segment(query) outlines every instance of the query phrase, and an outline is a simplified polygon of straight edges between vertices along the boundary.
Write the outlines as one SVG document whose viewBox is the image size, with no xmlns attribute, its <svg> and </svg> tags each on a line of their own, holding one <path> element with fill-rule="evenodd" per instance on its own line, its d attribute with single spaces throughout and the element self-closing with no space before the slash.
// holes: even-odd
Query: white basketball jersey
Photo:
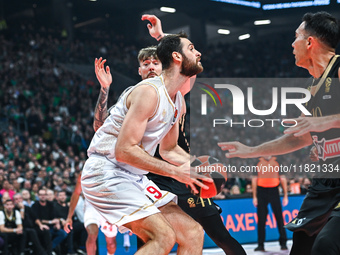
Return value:
<svg viewBox="0 0 340 255">
<path fill-rule="evenodd" d="M 153 157 L 157 146 L 180 116 L 183 98 L 180 92 L 177 92 L 175 103 L 173 103 L 164 85 L 163 76 L 158 76 L 140 82 L 136 85 L 125 90 L 116 103 L 111 109 L 109 115 L 102 126 L 96 132 L 92 140 L 88 150 L 88 156 L 95 155 L 99 155 L 104 156 L 113 163 L 123 169 L 136 174 L 147 174 L 148 172 L 124 163 L 118 162 L 115 157 L 115 149 L 117 138 L 123 122 L 128 110 L 126 106 L 126 98 L 137 86 L 144 85 L 150 85 L 157 91 L 158 97 L 158 105 L 152 118 L 148 121 L 144 135 L 139 145 L 144 150 Z"/>
</svg>

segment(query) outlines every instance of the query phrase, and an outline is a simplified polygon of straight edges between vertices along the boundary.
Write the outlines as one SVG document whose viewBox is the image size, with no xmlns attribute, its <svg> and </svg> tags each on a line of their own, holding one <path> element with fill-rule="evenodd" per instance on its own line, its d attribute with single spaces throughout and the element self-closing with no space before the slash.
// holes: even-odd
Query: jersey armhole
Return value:
<svg viewBox="0 0 340 255">
<path fill-rule="evenodd" d="M 126 105 L 126 102 L 127 98 L 132 91 L 139 86 L 144 85 L 148 85 L 152 87 L 156 90 L 157 94 L 157 98 L 158 98 L 157 102 L 157 106 L 156 106 L 155 110 L 149 119 L 149 122 L 152 118 L 153 119 L 157 112 L 159 107 L 160 101 L 160 95 L 158 89 L 154 84 L 147 82 L 143 83 L 141 83 L 137 85 L 127 93 L 124 99 L 123 105 L 126 112 L 128 111 L 128 109 Z"/>
</svg>

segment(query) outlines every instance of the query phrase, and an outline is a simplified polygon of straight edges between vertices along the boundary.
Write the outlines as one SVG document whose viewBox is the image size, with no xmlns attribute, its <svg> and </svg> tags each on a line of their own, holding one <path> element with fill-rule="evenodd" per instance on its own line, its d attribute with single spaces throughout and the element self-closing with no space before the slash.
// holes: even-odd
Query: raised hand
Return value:
<svg viewBox="0 0 340 255">
<path fill-rule="evenodd" d="M 104 65 L 106 61 L 106 59 L 103 60 L 101 56 L 98 60 L 96 57 L 95 62 L 95 70 L 96 76 L 102 88 L 109 88 L 112 82 L 112 75 L 111 75 L 109 66 L 104 67 Z"/>
<path fill-rule="evenodd" d="M 143 15 L 141 19 L 144 21 L 144 20 L 148 20 L 150 23 L 147 24 L 147 27 L 151 36 L 157 40 L 159 40 L 164 37 L 164 34 L 162 28 L 161 22 L 159 18 L 156 17 L 158 16 L 146 14 L 144 15 Z"/>
</svg>

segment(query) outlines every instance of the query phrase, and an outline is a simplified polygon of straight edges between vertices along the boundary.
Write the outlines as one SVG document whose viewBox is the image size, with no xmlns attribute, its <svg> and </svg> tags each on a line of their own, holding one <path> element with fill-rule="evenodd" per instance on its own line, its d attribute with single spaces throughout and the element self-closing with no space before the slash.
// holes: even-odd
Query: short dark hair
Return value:
<svg viewBox="0 0 340 255">
<path fill-rule="evenodd" d="M 157 47 L 157 55 L 162 64 L 162 69 L 164 70 L 168 69 L 173 61 L 172 58 L 172 53 L 176 51 L 182 54 L 183 54 L 182 49 L 181 38 L 188 38 L 188 37 L 185 33 L 181 32 L 182 33 L 168 35 L 162 38 L 160 42 Z"/>
<path fill-rule="evenodd" d="M 318 12 L 316 13 L 306 13 L 301 20 L 305 22 L 305 30 L 311 35 L 316 37 L 326 44 L 334 49 L 336 48 L 339 42 L 340 38 L 340 28 L 339 21 L 334 17 L 330 14 L 326 12 Z"/>
<path fill-rule="evenodd" d="M 61 191 L 57 191 L 57 195 L 58 197 L 60 193 L 65 193 L 66 196 L 66 191 L 64 190 L 59 190 Z"/>
<path fill-rule="evenodd" d="M 140 50 L 138 54 L 138 61 L 144 61 L 149 58 L 154 57 L 152 58 L 158 59 L 156 52 L 157 48 L 156 46 L 149 46 L 151 47 L 147 47 Z"/>
<path fill-rule="evenodd" d="M 47 190 L 45 188 L 41 188 L 38 190 L 38 194 L 39 196 L 40 191 L 44 191 L 47 195 Z"/>
<path fill-rule="evenodd" d="M 12 202 L 13 204 L 13 200 L 9 199 L 8 199 L 4 201 L 4 205 L 5 204 L 9 202 Z"/>
</svg>

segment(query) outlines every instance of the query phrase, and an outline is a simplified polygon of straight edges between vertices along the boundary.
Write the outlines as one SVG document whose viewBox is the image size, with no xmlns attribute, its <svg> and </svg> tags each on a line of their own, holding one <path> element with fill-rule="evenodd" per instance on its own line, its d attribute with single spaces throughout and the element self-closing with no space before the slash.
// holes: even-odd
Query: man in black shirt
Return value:
<svg viewBox="0 0 340 255">
<path fill-rule="evenodd" d="M 27 239 L 31 241 L 32 242 L 34 246 L 34 250 L 36 254 L 46 255 L 47 254 L 44 250 L 39 240 L 38 236 L 37 231 L 35 228 L 35 223 L 36 219 L 34 213 L 33 213 L 31 208 L 23 204 L 23 199 L 22 194 L 18 193 L 13 196 L 16 211 L 20 211 L 22 222 L 23 228 L 25 243 Z"/>
<path fill-rule="evenodd" d="M 61 229 L 60 222 L 58 218 L 57 219 L 55 215 L 53 203 L 48 201 L 46 196 L 47 194 L 45 189 L 40 189 L 38 192 L 39 200 L 32 205 L 32 209 L 36 217 L 36 222 L 39 227 L 38 235 L 43 242 L 45 247 L 49 254 L 68 236 L 65 231 Z M 52 245 L 50 244 L 52 239 Z"/>
<path fill-rule="evenodd" d="M 65 191 L 58 191 L 56 198 L 56 202 L 54 204 L 55 212 L 55 216 L 60 219 L 62 230 L 64 226 L 65 225 L 69 209 L 69 207 L 66 202 L 67 197 Z M 68 254 L 76 254 L 74 251 L 73 239 L 74 235 L 74 231 L 71 231 L 67 236 L 66 240 L 67 242 L 67 246 Z M 81 240 L 83 241 L 83 246 L 85 246 L 85 239 Z M 85 228 L 82 229 L 85 231 Z"/>
</svg>

